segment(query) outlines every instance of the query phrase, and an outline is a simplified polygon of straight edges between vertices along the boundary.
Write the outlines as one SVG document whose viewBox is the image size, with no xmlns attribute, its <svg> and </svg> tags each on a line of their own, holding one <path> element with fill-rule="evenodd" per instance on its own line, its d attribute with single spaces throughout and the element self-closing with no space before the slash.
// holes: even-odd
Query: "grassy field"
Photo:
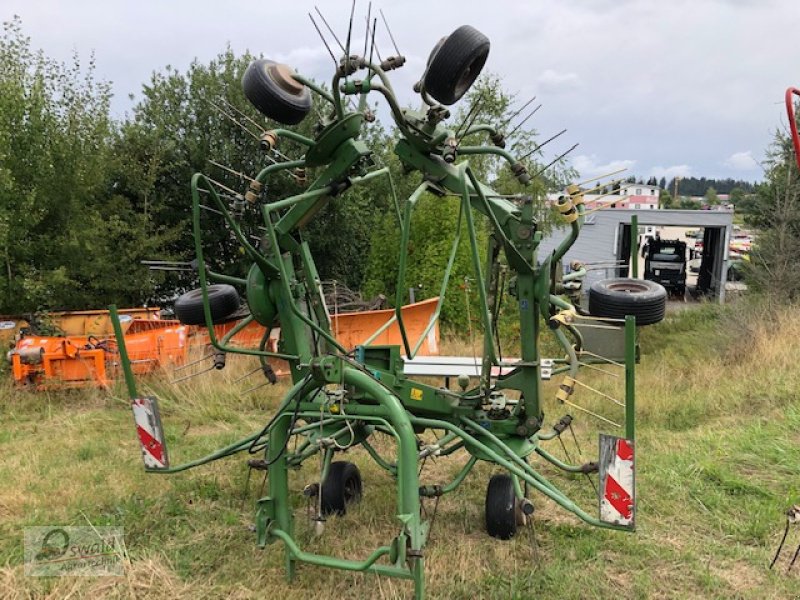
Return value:
<svg viewBox="0 0 800 600">
<path fill-rule="evenodd" d="M 431 598 L 784 598 L 800 598 L 800 565 L 786 575 L 788 559 L 800 541 L 800 526 L 791 531 L 782 562 L 774 572 L 766 569 L 782 532 L 786 507 L 800 501 L 800 369 L 795 362 L 800 348 L 800 314 L 795 310 L 741 304 L 724 308 L 709 306 L 683 312 L 642 332 L 642 361 L 639 369 L 637 450 L 638 530 L 632 535 L 589 528 L 540 496 L 536 496 L 535 547 L 529 530 L 509 542 L 494 541 L 483 532 L 483 500 L 491 466 L 479 466 L 456 493 L 442 498 L 426 553 L 427 589 Z M 278 545 L 259 551 L 250 527 L 261 480 L 255 475 L 245 493 L 246 465 L 240 456 L 173 476 L 144 475 L 124 390 L 37 394 L 17 391 L 3 381 L 0 402 L 0 598 L 118 597 L 123 598 L 406 598 L 412 593 L 410 583 L 301 565 L 292 585 L 285 582 L 282 555 Z M 194 458 L 261 427 L 280 398 L 280 385 L 243 396 L 210 375 L 172 389 L 156 381 L 150 384 L 161 397 L 173 462 Z M 23 527 L 34 525 L 91 525 L 123 525 L 128 556 L 124 578 L 31 578 L 23 574 Z M 361 558 L 396 533 L 392 479 L 357 449 L 346 456 L 360 466 L 365 482 L 365 499 L 343 518 L 329 520 L 323 537 L 314 538 L 300 490 L 319 474 L 315 460 L 290 479 L 296 494 L 296 531 L 304 549 Z M 422 481 L 443 484 L 467 458 L 458 456 L 425 464 Z M 541 469 L 591 510 L 593 493 L 582 477 L 562 481 L 544 465 Z M 594 424 L 580 418 L 576 432 L 585 452 L 596 447 Z M 585 380 L 600 389 L 617 394 L 621 382 L 598 372 Z M 600 398 L 582 391 L 577 400 L 611 414 Z M 547 422 L 558 420 L 564 410 L 548 399 Z M 222 377 L 231 381 L 248 366 L 242 361 Z M 578 454 L 570 437 L 566 439 L 571 454 Z"/>
</svg>

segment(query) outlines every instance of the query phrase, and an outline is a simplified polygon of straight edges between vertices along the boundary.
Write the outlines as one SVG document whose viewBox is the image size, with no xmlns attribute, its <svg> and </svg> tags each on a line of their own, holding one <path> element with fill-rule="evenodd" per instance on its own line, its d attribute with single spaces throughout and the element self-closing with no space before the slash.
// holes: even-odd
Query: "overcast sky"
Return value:
<svg viewBox="0 0 800 600">
<path fill-rule="evenodd" d="M 486 68 L 501 76 L 510 90 L 517 91 L 522 101 L 535 93 L 543 106 L 530 122 L 545 138 L 565 127 L 569 131 L 549 148 L 554 155 L 579 141 L 571 162 L 585 177 L 626 165 L 633 175 L 731 177 L 749 180 L 761 179 L 760 163 L 775 128 L 786 125 L 781 98 L 787 86 L 800 86 L 800 2 L 796 0 L 647 0 L 403 1 L 373 3 L 383 9 L 408 65 L 391 76 L 405 103 L 412 101 L 411 85 L 420 75 L 429 52 L 437 40 L 462 24 L 471 24 L 485 33 L 493 43 Z M 94 50 L 99 76 L 113 82 L 115 113 L 123 115 L 153 71 L 168 65 L 184 70 L 195 57 L 206 63 L 229 43 L 236 52 L 248 50 L 288 63 L 313 78 L 329 79 L 332 62 L 306 16 L 315 4 L 304 0 L 229 0 L 220 3 L 207 0 L 2 0 L 2 21 L 19 14 L 33 45 L 52 57 L 66 61 L 74 50 L 85 58 Z M 345 33 L 350 1 L 316 0 L 341 38 Z M 389 54 L 390 40 L 379 26 L 378 41 L 383 56 Z M 358 0 L 357 22 L 363 25 L 368 1 Z"/>
</svg>

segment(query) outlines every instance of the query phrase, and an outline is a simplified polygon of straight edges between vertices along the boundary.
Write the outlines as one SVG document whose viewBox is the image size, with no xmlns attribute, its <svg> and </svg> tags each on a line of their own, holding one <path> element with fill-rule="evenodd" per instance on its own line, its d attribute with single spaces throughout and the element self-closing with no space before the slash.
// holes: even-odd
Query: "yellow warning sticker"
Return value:
<svg viewBox="0 0 800 600">
<path fill-rule="evenodd" d="M 410 392 L 410 397 L 412 400 L 421 401 L 423 397 L 423 390 L 419 388 L 412 388 Z"/>
</svg>

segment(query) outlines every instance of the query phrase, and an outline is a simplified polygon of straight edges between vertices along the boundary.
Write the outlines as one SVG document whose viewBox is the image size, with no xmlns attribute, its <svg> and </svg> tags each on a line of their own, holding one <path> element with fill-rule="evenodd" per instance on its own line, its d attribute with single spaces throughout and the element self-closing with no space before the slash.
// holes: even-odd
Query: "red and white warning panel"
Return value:
<svg viewBox="0 0 800 600">
<path fill-rule="evenodd" d="M 599 473 L 600 482 L 599 493 L 599 509 L 601 521 L 634 529 L 635 525 L 635 492 L 634 441 L 604 434 L 600 434 Z"/>
<path fill-rule="evenodd" d="M 169 467 L 169 462 L 158 405 L 157 398 L 153 397 L 133 398 L 131 404 L 133 411 L 137 433 L 140 442 L 144 464 L 146 469 L 165 469 Z"/>
</svg>

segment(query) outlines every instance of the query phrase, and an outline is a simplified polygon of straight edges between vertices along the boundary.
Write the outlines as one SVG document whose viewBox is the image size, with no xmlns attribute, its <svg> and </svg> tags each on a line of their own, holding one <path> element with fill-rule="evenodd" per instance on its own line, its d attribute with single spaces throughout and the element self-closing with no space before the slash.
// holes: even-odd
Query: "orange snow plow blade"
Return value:
<svg viewBox="0 0 800 600">
<path fill-rule="evenodd" d="M 364 343 L 381 327 L 395 315 L 395 309 L 379 310 L 345 313 L 332 316 L 331 329 L 338 341 L 349 350 Z M 409 341 L 413 346 L 425 330 L 436 307 L 438 297 L 402 306 L 402 317 Z M 395 322 L 370 342 L 376 345 L 403 345 L 399 325 Z M 417 355 L 438 355 L 439 330 L 437 321 L 426 337 Z"/>
</svg>

